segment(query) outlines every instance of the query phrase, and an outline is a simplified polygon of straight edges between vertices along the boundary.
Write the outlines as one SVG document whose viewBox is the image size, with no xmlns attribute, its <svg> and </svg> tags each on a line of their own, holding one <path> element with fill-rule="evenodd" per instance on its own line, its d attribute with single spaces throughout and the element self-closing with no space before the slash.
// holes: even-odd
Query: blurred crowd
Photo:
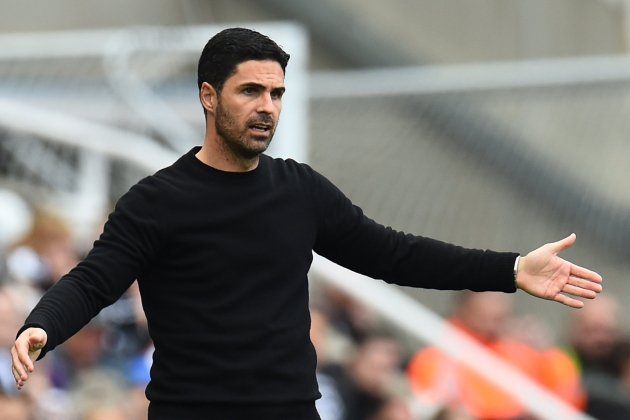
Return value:
<svg viewBox="0 0 630 420">
<path fill-rule="evenodd" d="M 152 356 L 152 348 L 136 285 L 132 286 L 118 302 L 103 311 L 73 337 L 42 359 L 24 390 L 17 392 L 12 374 L 9 350 L 24 319 L 41 295 L 77 263 L 87 250 L 77 248 L 71 227 L 58 215 L 45 211 L 34 211 L 30 227 L 20 238 L 0 246 L 0 420 L 133 420 L 146 418 L 147 402 L 143 391 L 148 382 Z M 536 419 L 521 403 L 476 370 L 437 348 L 420 343 L 413 344 L 372 310 L 341 291 L 318 280 L 312 287 L 312 340 L 317 350 L 318 364 L 317 374 L 322 397 L 316 404 L 323 420 L 409 420 Z M 457 331 L 525 374 L 569 405 L 600 420 L 630 419 L 630 337 L 624 329 L 616 297 L 603 294 L 580 310 L 572 310 L 564 337 L 556 338 L 537 314 L 515 315 L 512 305 L 513 295 L 475 292 L 453 292 L 453 304 L 447 319 L 450 331 Z M 490 372 L 500 378 L 501 372 Z"/>
<path fill-rule="evenodd" d="M 135 283 L 118 302 L 103 311 L 75 335 L 37 364 L 36 371 L 23 391 L 17 391 L 11 370 L 10 348 L 25 318 L 44 292 L 75 266 L 87 250 L 78 249 L 73 231 L 66 221 L 52 211 L 33 211 L 31 227 L 23 236 L 0 249 L 0 420 L 132 420 L 146 418 L 147 401 L 144 395 L 144 387 L 148 382 L 151 359 L 151 346 Z"/>
</svg>

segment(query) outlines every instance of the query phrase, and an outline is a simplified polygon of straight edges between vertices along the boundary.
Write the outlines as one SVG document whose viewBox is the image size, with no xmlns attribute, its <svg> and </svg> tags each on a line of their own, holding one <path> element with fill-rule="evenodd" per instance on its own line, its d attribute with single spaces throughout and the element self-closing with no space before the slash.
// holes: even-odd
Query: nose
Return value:
<svg viewBox="0 0 630 420">
<path fill-rule="evenodd" d="M 274 102 L 270 93 L 266 92 L 264 94 L 260 95 L 258 106 L 258 112 L 262 113 L 273 114 L 273 112 L 275 108 Z"/>
</svg>

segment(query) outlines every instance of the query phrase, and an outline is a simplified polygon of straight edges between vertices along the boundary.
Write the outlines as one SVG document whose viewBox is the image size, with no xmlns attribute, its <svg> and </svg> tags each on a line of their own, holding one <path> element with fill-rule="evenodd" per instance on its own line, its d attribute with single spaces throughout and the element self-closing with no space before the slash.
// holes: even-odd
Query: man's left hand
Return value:
<svg viewBox="0 0 630 420">
<path fill-rule="evenodd" d="M 584 303 L 575 297 L 581 298 L 594 299 L 602 289 L 602 277 L 597 273 L 574 264 L 559 257 L 558 254 L 572 246 L 576 239 L 576 235 L 572 234 L 560 241 L 546 244 L 520 258 L 516 279 L 516 286 L 533 296 L 562 303 L 570 307 L 577 308 L 583 307 Z"/>
</svg>

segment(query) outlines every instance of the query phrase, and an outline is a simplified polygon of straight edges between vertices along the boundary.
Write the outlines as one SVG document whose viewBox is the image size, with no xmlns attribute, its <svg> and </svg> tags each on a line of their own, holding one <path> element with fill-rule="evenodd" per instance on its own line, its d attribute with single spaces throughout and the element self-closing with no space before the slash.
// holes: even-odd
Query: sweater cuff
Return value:
<svg viewBox="0 0 630 420">
<path fill-rule="evenodd" d="M 487 250 L 484 253 L 484 263 L 480 275 L 478 287 L 475 287 L 474 291 L 496 291 L 509 293 L 513 293 L 517 290 L 515 282 L 514 270 L 515 260 L 521 254 L 513 252 L 499 252 Z"/>
</svg>

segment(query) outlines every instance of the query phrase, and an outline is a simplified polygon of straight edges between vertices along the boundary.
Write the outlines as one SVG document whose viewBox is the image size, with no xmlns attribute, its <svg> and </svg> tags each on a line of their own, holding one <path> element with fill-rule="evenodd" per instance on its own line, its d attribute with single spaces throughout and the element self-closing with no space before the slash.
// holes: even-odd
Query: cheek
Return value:
<svg viewBox="0 0 630 420">
<path fill-rule="evenodd" d="M 236 119 L 239 118 L 239 115 L 242 115 L 248 106 L 246 102 L 238 99 L 238 98 L 231 97 L 222 99 L 218 104 L 217 109 L 219 111 L 226 116 L 228 116 L 232 119 Z"/>
<path fill-rule="evenodd" d="M 216 120 L 217 124 L 222 126 L 226 128 L 231 127 L 235 127 L 241 124 L 241 118 L 238 113 L 234 112 L 233 108 L 228 106 L 222 105 L 217 108 L 216 116 Z"/>
<path fill-rule="evenodd" d="M 248 120 L 252 118 L 256 115 L 256 111 L 253 107 L 245 105 L 238 108 L 234 110 L 234 111 L 231 115 L 233 121 L 238 125 L 246 125 Z"/>
</svg>

